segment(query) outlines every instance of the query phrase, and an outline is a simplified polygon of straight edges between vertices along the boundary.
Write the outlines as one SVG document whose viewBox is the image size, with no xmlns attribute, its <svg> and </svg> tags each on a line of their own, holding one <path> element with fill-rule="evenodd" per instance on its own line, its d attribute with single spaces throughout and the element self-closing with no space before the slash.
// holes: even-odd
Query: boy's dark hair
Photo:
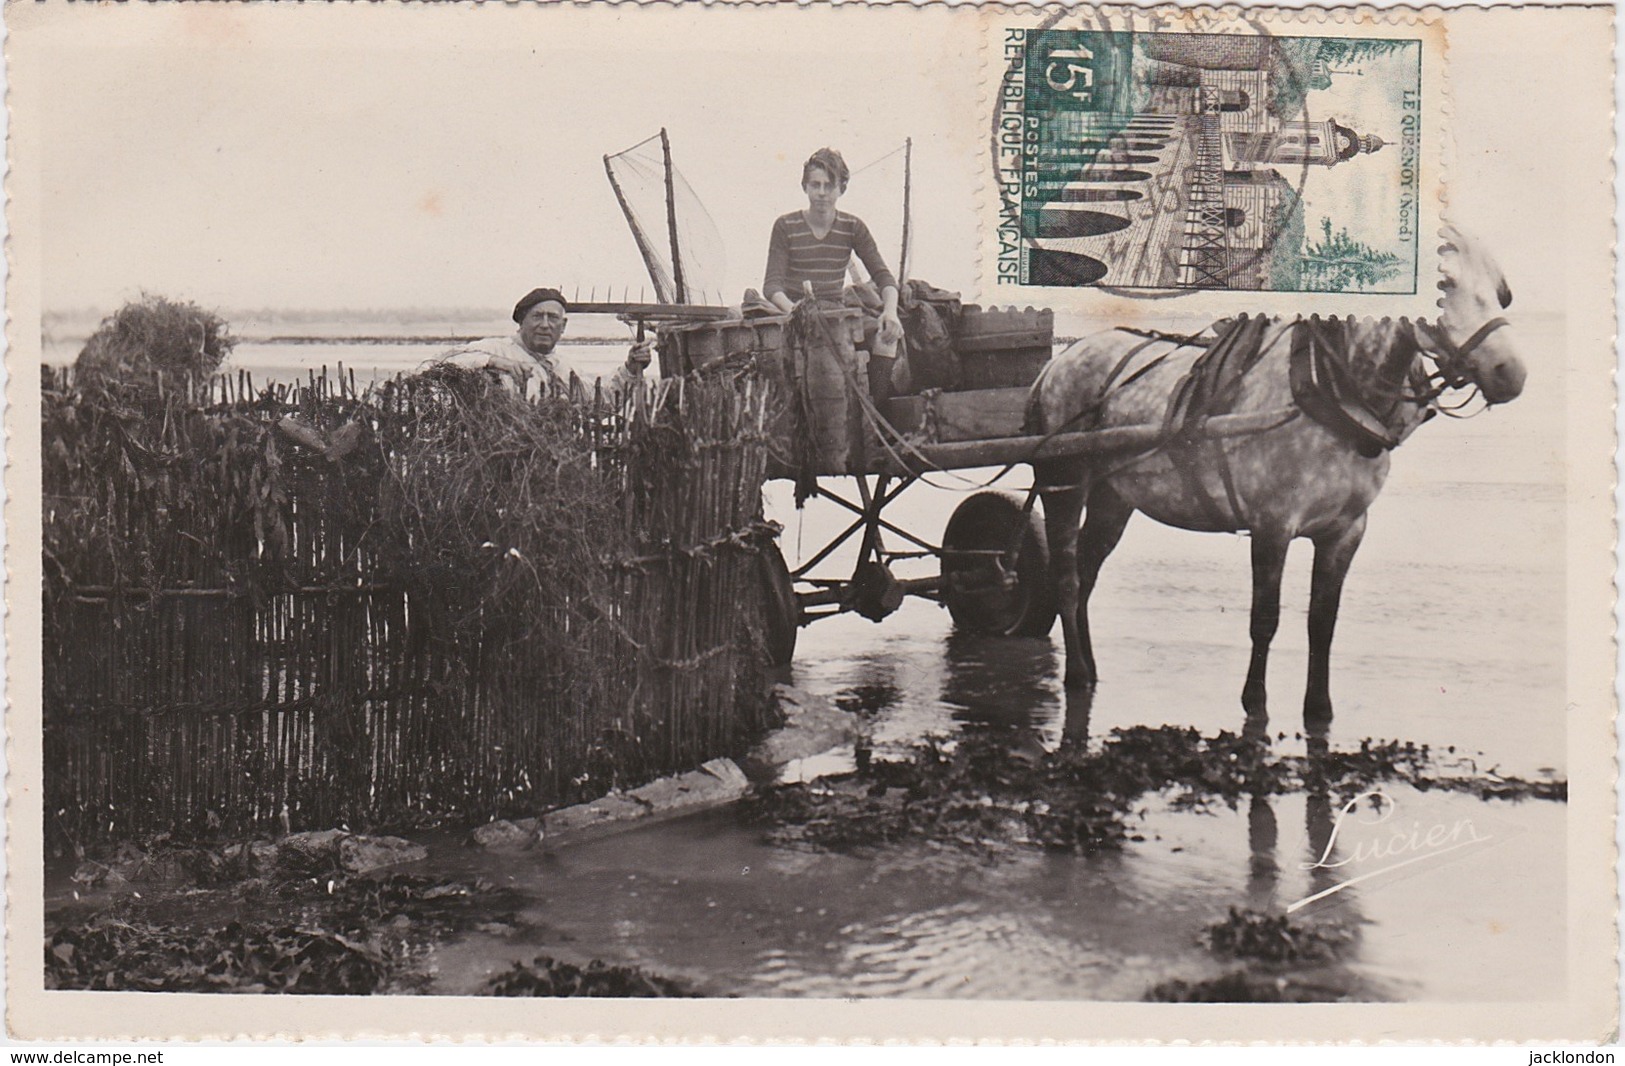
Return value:
<svg viewBox="0 0 1625 1066">
<path fill-rule="evenodd" d="M 850 176 L 848 167 L 840 153 L 833 148 L 825 147 L 818 150 L 804 163 L 802 183 L 805 184 L 811 171 L 816 168 L 824 170 L 840 187 L 844 193 Z"/>
</svg>

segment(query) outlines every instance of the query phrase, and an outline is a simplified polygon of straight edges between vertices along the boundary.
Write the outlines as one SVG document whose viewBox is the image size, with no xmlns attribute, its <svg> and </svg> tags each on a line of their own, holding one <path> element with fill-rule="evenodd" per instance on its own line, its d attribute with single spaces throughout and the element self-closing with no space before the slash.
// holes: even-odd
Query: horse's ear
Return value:
<svg viewBox="0 0 1625 1066">
<path fill-rule="evenodd" d="M 1447 294 L 1453 292 L 1456 287 L 1456 268 L 1459 255 L 1458 232 L 1453 226 L 1446 224 L 1441 231 L 1441 239 L 1438 249 L 1440 260 L 1439 266 L 1441 278 L 1436 287 Z"/>
</svg>

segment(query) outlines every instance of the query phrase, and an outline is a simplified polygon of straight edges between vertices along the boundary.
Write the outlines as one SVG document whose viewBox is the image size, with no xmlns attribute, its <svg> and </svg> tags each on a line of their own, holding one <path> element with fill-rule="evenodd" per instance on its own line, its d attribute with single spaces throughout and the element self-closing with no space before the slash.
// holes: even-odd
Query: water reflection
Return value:
<svg viewBox="0 0 1625 1066">
<path fill-rule="evenodd" d="M 1458 876 L 1431 872 L 1396 885 L 1385 878 L 1333 893 L 1289 915 L 1295 925 L 1347 930 L 1353 937 L 1338 961 L 1262 963 L 1217 955 L 1204 945 L 1203 932 L 1238 907 L 1278 916 L 1290 905 L 1367 872 L 1342 861 L 1357 857 L 1356 837 L 1333 839 L 1343 799 L 1309 772 L 1309 791 L 1243 794 L 1233 809 L 1221 803 L 1199 812 L 1147 793 L 1134 840 L 1119 851 L 1088 855 L 1009 844 L 986 852 L 898 839 L 849 855 L 772 844 L 761 826 L 718 811 L 561 849 L 555 862 L 461 848 L 441 852 L 459 867 L 532 897 L 536 929 L 473 939 L 439 955 L 439 991 L 472 991 L 492 972 L 540 952 L 634 964 L 700 980 L 712 994 L 1029 999 L 1136 1000 L 1169 978 L 1200 982 L 1245 968 L 1268 982 L 1280 976 L 1301 992 L 1351 1000 L 1524 997 L 1528 991 L 1518 971 L 1493 962 L 1513 950 L 1547 980 L 1562 980 L 1563 910 L 1523 905 L 1516 880 L 1484 873 L 1562 860 L 1548 850 L 1482 858 L 1464 898 Z M 1057 731 L 1088 743 L 1088 694 L 1066 701 L 1056 689 L 1030 715 L 979 697 L 958 727 L 997 731 L 1019 749 Z M 956 646 L 955 655 L 934 659 L 975 694 L 997 677 L 972 649 Z M 1561 810 L 1525 805 L 1519 815 L 1543 818 L 1518 841 L 1538 849 L 1560 838 Z M 1425 815 L 1421 795 L 1398 798 L 1425 818 L 1485 817 L 1471 797 L 1445 797 Z M 1523 923 L 1490 940 L 1471 934 L 1488 919 L 1508 926 L 1511 914 Z M 1041 691 L 1050 672 L 1032 662 L 1028 682 Z M 1296 741 L 1261 740 L 1257 752 L 1296 747 Z M 869 673 L 865 683 L 883 690 L 885 675 Z M 1471 966 L 1456 959 L 1460 951 L 1477 951 Z"/>
<path fill-rule="evenodd" d="M 1078 745 L 1085 745 L 1089 742 L 1091 718 L 1095 694 L 1095 685 L 1064 689 L 1064 717 L 1062 733 L 1065 740 Z"/>
<path fill-rule="evenodd" d="M 1066 717 L 1053 643 L 1047 638 L 991 638 L 954 631 L 944 641 L 944 676 L 939 698 L 959 725 L 1008 731 L 1015 750 L 1036 749 L 1027 754 L 1036 754 L 1055 749 L 1065 731 Z"/>
<path fill-rule="evenodd" d="M 1276 856 L 1279 833 L 1278 825 L 1272 803 L 1268 796 L 1254 795 L 1250 801 L 1248 811 L 1249 873 L 1247 881 L 1247 906 L 1257 910 L 1268 910 L 1274 903 L 1278 892 L 1280 869 Z"/>
<path fill-rule="evenodd" d="M 1298 902 L 1326 892 L 1340 883 L 1339 869 L 1344 857 L 1342 846 L 1334 839 L 1335 813 L 1341 809 L 1323 787 L 1314 787 L 1304 794 L 1304 837 L 1294 837 L 1292 853 L 1283 868 L 1276 804 L 1284 798 L 1260 792 L 1249 796 L 1247 808 L 1248 865 L 1245 892 L 1247 906 L 1255 910 L 1278 914 Z M 1341 889 L 1317 900 L 1315 905 L 1294 915 L 1295 919 L 1334 907 L 1342 920 L 1361 921 L 1351 890 Z"/>
<path fill-rule="evenodd" d="M 1116 614 L 1132 624 L 1137 610 L 1155 615 L 1155 631 L 1179 645 L 1179 653 L 1146 658 L 1130 624 L 1113 627 L 1120 670 L 1101 691 L 1062 688 L 1055 642 L 969 636 L 951 632 L 945 615 L 925 604 L 908 604 L 890 632 L 837 619 L 807 633 L 809 655 L 796 664 L 797 683 L 835 699 L 867 718 L 874 759 L 893 758 L 923 738 L 971 729 L 1000 736 L 1018 757 L 1037 758 L 1064 742 L 1095 748 L 1116 727 L 1172 725 L 1238 732 L 1264 751 L 1309 756 L 1306 789 L 1241 795 L 1235 807 L 1193 812 L 1164 797 L 1147 793 L 1135 840 L 1119 853 L 1085 856 L 1018 848 L 991 861 L 902 840 L 861 857 L 807 856 L 795 882 L 773 882 L 774 905 L 829 906 L 835 925 L 812 938 L 820 952 L 789 951 L 756 965 L 783 940 L 754 944 L 761 955 L 734 961 L 746 992 L 851 994 L 861 970 L 864 994 L 1136 999 L 1165 979 L 1202 980 L 1255 964 L 1214 955 L 1202 945 L 1202 932 L 1237 907 L 1279 916 L 1291 905 L 1317 897 L 1289 914 L 1294 925 L 1342 928 L 1354 935 L 1341 961 L 1282 968 L 1337 998 L 1521 998 L 1527 991 L 1514 976 L 1490 965 L 1461 966 L 1452 953 L 1518 950 L 1541 972 L 1562 975 L 1562 908 L 1518 906 L 1526 891 L 1513 879 L 1478 876 L 1464 905 L 1458 879 L 1423 865 L 1340 889 L 1382 862 L 1356 866 L 1372 828 L 1348 815 L 1340 835 L 1336 824 L 1347 798 L 1328 788 L 1314 765 L 1334 766 L 1327 722 L 1295 738 L 1272 735 L 1266 717 L 1242 718 L 1227 685 L 1216 689 L 1212 679 L 1240 674 L 1208 644 L 1179 643 L 1181 614 L 1167 614 L 1166 602 L 1134 585 Z M 1428 824 L 1485 816 L 1477 799 L 1403 792 L 1398 801 Z M 1351 702 L 1339 722 L 1346 735 L 1412 734 L 1415 722 L 1396 727 L 1379 699 Z M 1524 833 L 1515 844 L 1530 856 L 1561 852 L 1562 833 Z M 1535 825 L 1561 827 L 1562 809 L 1525 805 L 1514 817 Z M 1464 854 L 1487 870 L 1539 867 L 1471 850 Z M 1350 691 L 1375 691 L 1393 670 L 1392 656 L 1382 657 L 1384 674 L 1361 673 Z M 772 859 L 745 860 L 758 872 L 777 868 Z M 1505 931 L 1508 912 L 1520 915 L 1518 932 Z M 1291 712 L 1282 723 L 1295 733 L 1300 718 Z M 1512 832 L 1497 826 L 1497 841 L 1512 840 Z M 1481 937 L 1491 919 L 1498 937 Z"/>
<path fill-rule="evenodd" d="M 861 683 L 843 689 L 834 695 L 833 701 L 842 710 L 864 717 L 870 717 L 901 704 L 904 695 L 893 680 L 887 679 Z"/>
</svg>

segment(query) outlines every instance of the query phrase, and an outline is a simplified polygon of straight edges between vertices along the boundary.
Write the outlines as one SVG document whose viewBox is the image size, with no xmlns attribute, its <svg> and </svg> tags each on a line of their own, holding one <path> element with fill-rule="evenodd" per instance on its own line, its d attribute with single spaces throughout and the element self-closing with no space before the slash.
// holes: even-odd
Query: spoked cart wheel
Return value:
<svg viewBox="0 0 1625 1066">
<path fill-rule="evenodd" d="M 763 596 L 766 646 L 772 666 L 785 666 L 792 662 L 801 620 L 800 609 L 795 592 L 792 576 L 777 544 L 769 543 L 758 555 Z"/>
<path fill-rule="evenodd" d="M 943 535 L 941 595 L 958 629 L 988 635 L 1039 637 L 1049 634 L 1058 610 L 1043 529 L 1036 515 L 1025 514 L 1018 499 L 1000 492 L 982 492 L 968 498 L 956 508 Z"/>
</svg>

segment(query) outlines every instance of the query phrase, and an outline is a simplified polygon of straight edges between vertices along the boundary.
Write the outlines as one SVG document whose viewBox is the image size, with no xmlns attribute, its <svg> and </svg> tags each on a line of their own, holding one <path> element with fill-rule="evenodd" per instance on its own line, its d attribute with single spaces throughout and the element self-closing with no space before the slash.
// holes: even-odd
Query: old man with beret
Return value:
<svg viewBox="0 0 1625 1066">
<path fill-rule="evenodd" d="M 470 342 L 444 354 L 425 366 L 444 365 L 493 371 L 506 387 L 531 400 L 554 390 L 569 392 L 573 378 L 590 390 L 593 381 L 556 348 L 565 331 L 569 307 L 564 295 L 554 288 L 536 288 L 516 302 L 512 317 L 518 328 L 513 334 Z M 626 360 L 604 384 L 611 391 L 624 394 L 640 385 L 650 360 L 650 345 L 645 342 L 633 345 Z"/>
</svg>

